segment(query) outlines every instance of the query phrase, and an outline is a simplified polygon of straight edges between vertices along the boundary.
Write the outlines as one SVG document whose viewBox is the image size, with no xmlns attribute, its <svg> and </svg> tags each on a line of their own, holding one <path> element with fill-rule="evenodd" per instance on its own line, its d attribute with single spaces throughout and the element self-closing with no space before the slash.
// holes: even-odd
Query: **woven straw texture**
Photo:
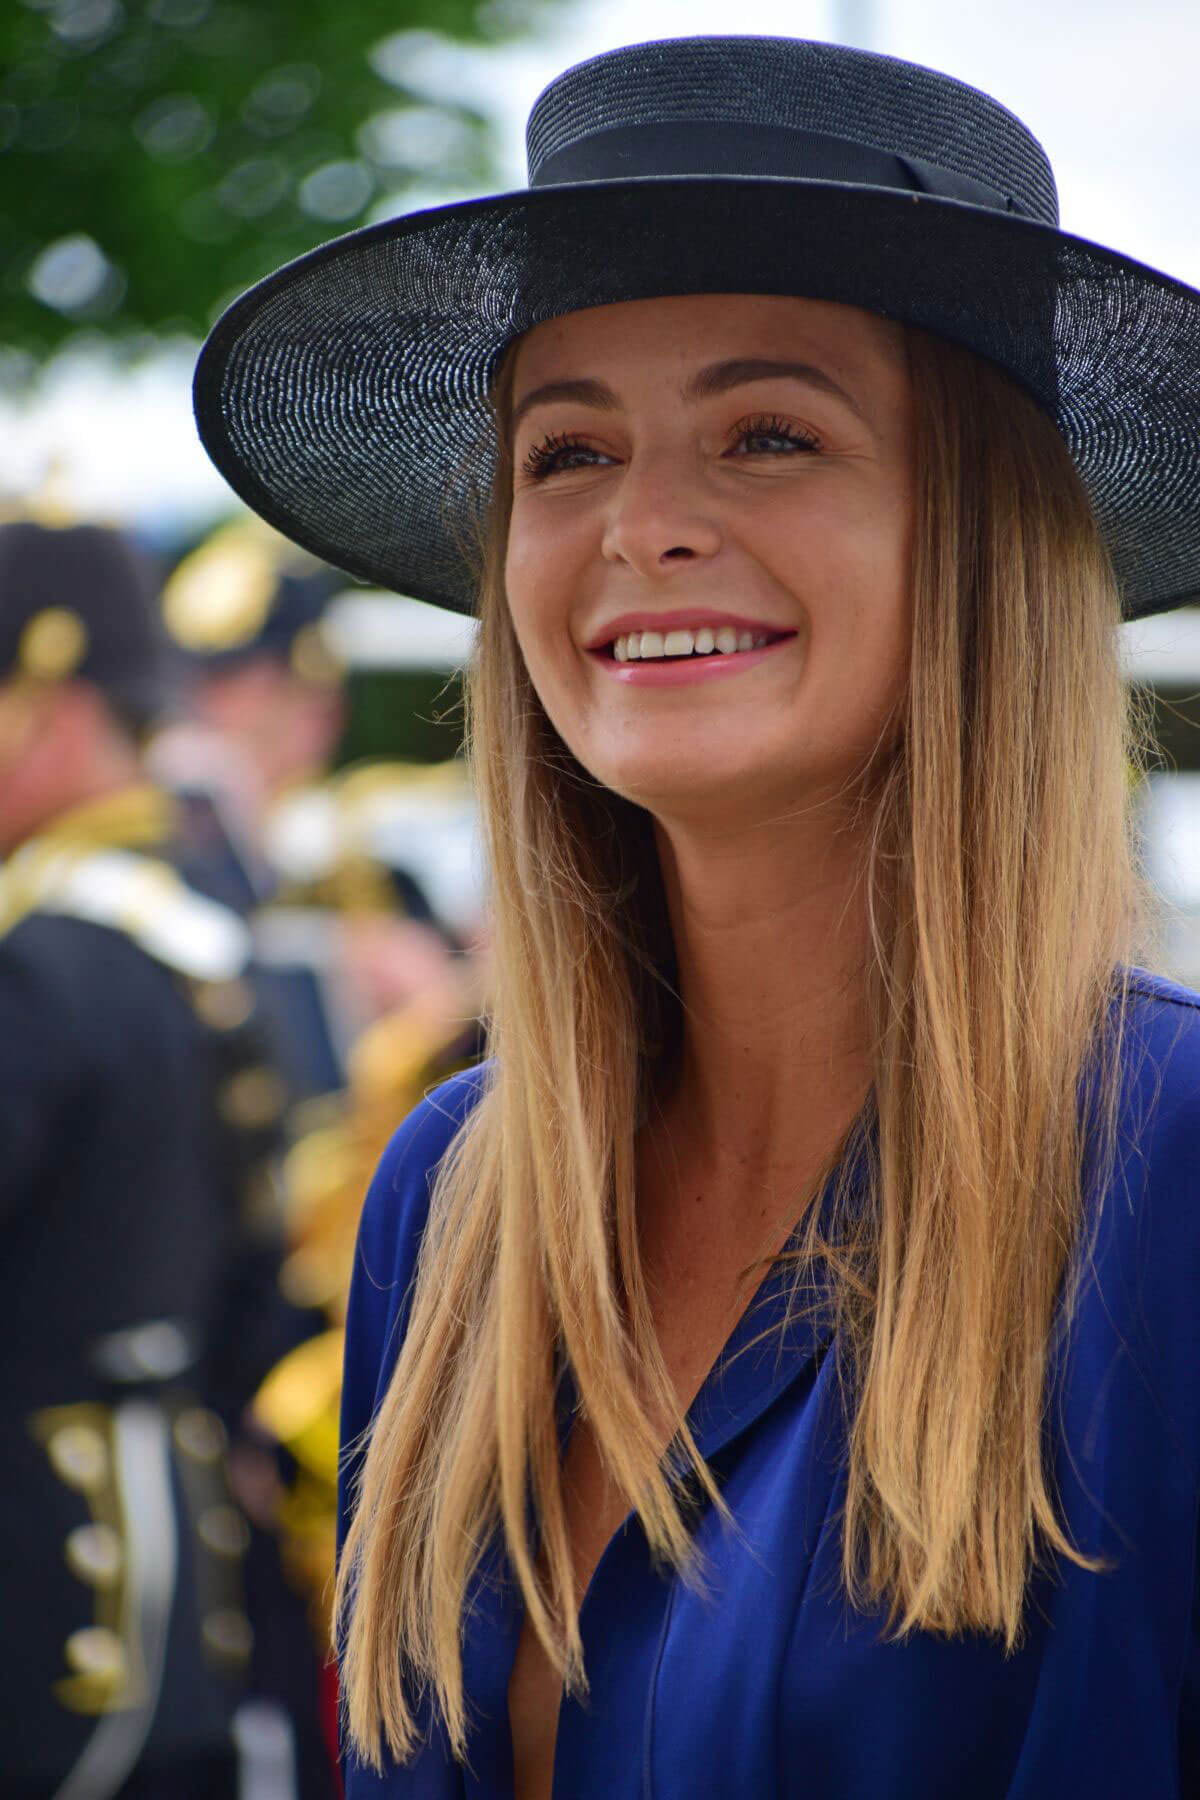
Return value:
<svg viewBox="0 0 1200 1800">
<path fill-rule="evenodd" d="M 1008 199 L 1009 212 L 888 188 L 757 175 L 669 176 L 553 186 L 413 215 L 339 239 L 269 278 L 235 304 L 214 329 L 196 374 L 197 419 L 205 445 L 238 494 L 279 529 L 334 565 L 366 580 L 467 612 L 475 602 L 480 524 L 492 470 L 488 388 L 502 347 L 544 319 L 590 306 L 667 294 L 759 292 L 843 301 L 927 328 L 1002 364 L 1055 419 L 1087 487 L 1116 566 L 1130 617 L 1200 599 L 1200 296 L 1178 282 L 1058 230 L 1053 176 L 1037 141 L 997 103 L 948 78 L 886 58 L 787 39 L 680 40 L 613 53 L 568 72 L 544 94 L 529 122 L 531 176 L 548 156 L 593 134 L 647 122 L 784 125 L 848 138 L 985 181 Z"/>
</svg>

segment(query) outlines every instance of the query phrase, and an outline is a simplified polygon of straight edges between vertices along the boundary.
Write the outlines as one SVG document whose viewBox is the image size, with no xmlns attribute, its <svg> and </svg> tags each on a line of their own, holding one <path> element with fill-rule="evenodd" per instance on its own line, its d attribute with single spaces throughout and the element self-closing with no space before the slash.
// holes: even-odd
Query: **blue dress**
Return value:
<svg viewBox="0 0 1200 1800">
<path fill-rule="evenodd" d="M 770 1800 L 1076 1800 L 1176 1800 L 1200 1795 L 1200 1593 L 1196 1568 L 1200 1456 L 1200 996 L 1141 973 L 1135 974 L 1120 1175 L 1105 1198 L 1096 1253 L 1097 1280 L 1086 1291 L 1069 1344 L 1053 1357 L 1051 1422 L 1061 1503 L 1075 1545 L 1114 1558 L 1112 1572 L 1093 1574 L 1063 1562 L 1033 1579 L 1024 1645 L 1011 1656 L 985 1636 L 881 1641 L 882 1618 L 849 1612 L 839 1584 L 845 1436 L 834 1365 L 819 1325 L 791 1325 L 779 1339 L 735 1353 L 784 1312 L 785 1277 L 771 1274 L 701 1390 L 690 1419 L 741 1530 L 734 1535 L 709 1511 L 697 1527 L 709 1581 L 702 1594 L 652 1566 L 640 1525 L 630 1518 L 607 1546 L 586 1595 L 580 1620 L 591 1695 L 562 1703 L 554 1777 L 555 1800 Z M 342 1442 L 354 1445 L 385 1388 L 400 1339 L 431 1173 L 479 1087 L 476 1073 L 442 1086 L 401 1127 L 384 1157 L 366 1202 L 348 1324 Z M 453 1763 L 436 1719 L 416 1761 L 378 1777 L 346 1759 L 347 1798 L 513 1796 L 506 1690 L 522 1614 L 500 1552 L 474 1593 L 464 1644 L 464 1680 L 474 1726 L 466 1771 Z"/>
</svg>

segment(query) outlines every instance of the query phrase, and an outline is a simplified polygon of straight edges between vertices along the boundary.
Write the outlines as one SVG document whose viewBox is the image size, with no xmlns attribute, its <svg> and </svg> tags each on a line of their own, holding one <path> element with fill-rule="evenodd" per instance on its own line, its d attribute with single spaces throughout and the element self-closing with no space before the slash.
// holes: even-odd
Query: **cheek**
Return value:
<svg viewBox="0 0 1200 1800">
<path fill-rule="evenodd" d="M 505 563 L 505 585 L 510 615 L 521 651 L 537 686 L 557 672 L 560 680 L 572 649 L 569 631 L 570 604 L 575 588 L 572 558 L 553 530 L 538 530 L 533 521 L 523 520 L 517 512 L 511 524 Z"/>
<path fill-rule="evenodd" d="M 539 569 L 537 559 L 530 556 L 527 538 L 515 525 L 510 530 L 504 569 L 504 585 L 509 613 L 522 650 L 527 652 L 527 639 L 533 619 L 536 615 Z"/>
<path fill-rule="evenodd" d="M 908 674 L 912 614 L 908 509 L 899 499 L 834 520 L 827 516 L 811 521 L 812 530 L 793 540 L 793 567 L 801 571 L 797 584 L 806 600 L 809 670 L 839 713 L 853 702 L 871 728 L 904 691 Z"/>
</svg>

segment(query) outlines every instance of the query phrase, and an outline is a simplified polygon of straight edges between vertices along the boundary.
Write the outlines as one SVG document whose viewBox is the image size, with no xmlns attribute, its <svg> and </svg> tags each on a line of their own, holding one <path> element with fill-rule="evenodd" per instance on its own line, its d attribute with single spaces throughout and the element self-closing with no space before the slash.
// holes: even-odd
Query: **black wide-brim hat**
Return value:
<svg viewBox="0 0 1200 1800">
<path fill-rule="evenodd" d="M 1135 261 L 1059 230 L 1056 188 L 1044 150 L 1018 120 L 989 97 L 947 76 L 890 58 L 822 43 L 766 38 L 698 38 L 643 44 L 605 54 L 569 70 L 544 91 L 528 121 L 530 189 L 415 213 L 349 234 L 280 269 L 234 303 L 213 330 L 196 369 L 195 409 L 203 444 L 238 495 L 283 533 L 349 574 L 463 612 L 475 607 L 480 523 L 491 479 L 493 430 L 488 394 L 503 348 L 553 316 L 615 302 L 699 293 L 783 294 L 847 303 L 930 330 L 999 364 L 1054 418 L 1086 487 L 1116 568 L 1128 617 L 1200 600 L 1200 293 Z"/>
</svg>

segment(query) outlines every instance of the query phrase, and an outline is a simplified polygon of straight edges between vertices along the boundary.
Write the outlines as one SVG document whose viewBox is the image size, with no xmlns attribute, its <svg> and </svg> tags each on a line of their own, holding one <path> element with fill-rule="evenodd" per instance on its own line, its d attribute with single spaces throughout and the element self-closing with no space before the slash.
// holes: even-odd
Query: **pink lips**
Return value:
<svg viewBox="0 0 1200 1800">
<path fill-rule="evenodd" d="M 586 647 L 609 676 L 628 685 L 652 687 L 686 685 L 713 680 L 753 667 L 777 652 L 797 634 L 792 629 L 782 631 L 772 623 L 711 608 L 702 607 L 661 612 L 628 612 L 607 622 Z M 610 652 L 615 639 L 630 632 L 652 630 L 664 633 L 674 629 L 693 629 L 706 626 L 715 631 L 725 626 L 757 635 L 769 634 L 772 641 L 756 649 L 727 654 L 715 651 L 707 655 L 617 662 Z"/>
</svg>

